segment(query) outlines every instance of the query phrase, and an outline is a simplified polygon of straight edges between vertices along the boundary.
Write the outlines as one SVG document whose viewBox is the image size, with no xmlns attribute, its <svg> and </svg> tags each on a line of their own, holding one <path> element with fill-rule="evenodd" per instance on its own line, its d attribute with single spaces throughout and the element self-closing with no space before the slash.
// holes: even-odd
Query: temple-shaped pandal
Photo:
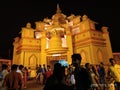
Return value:
<svg viewBox="0 0 120 90">
<path fill-rule="evenodd" d="M 97 23 L 91 20 L 87 15 L 83 15 L 83 16 L 71 14 L 70 16 L 67 16 L 63 14 L 59 6 L 60 5 L 57 5 L 57 9 L 55 14 L 51 17 L 51 19 L 48 18 L 44 18 L 43 21 L 39 21 L 35 22 L 36 27 L 34 28 L 32 28 L 30 23 L 27 23 L 26 26 L 21 28 L 21 37 L 17 37 L 15 38 L 13 43 L 14 47 L 13 58 L 13 63 L 16 64 L 22 64 L 27 67 L 31 67 L 31 68 L 33 71 L 32 76 L 35 76 L 34 72 L 37 64 L 39 65 L 39 64 L 43 65 L 44 64 L 49 65 L 53 68 L 53 64 L 61 60 L 64 60 L 68 62 L 68 64 L 71 64 L 71 55 L 74 53 L 80 53 L 82 56 L 82 62 L 83 66 L 86 62 L 88 62 L 92 64 L 98 64 L 101 62 L 105 62 L 103 63 L 108 64 L 108 59 L 112 57 L 113 57 L 112 52 L 110 40 L 109 36 L 108 27 L 103 26 L 102 28 L 101 26 L 101 30 L 96 30 L 96 28 L 95 26 Z"/>
</svg>

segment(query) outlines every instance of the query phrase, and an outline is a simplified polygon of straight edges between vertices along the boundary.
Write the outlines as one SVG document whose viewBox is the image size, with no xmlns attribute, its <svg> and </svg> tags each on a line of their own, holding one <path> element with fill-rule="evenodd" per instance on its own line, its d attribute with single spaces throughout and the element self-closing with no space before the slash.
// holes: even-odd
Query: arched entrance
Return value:
<svg viewBox="0 0 120 90">
<path fill-rule="evenodd" d="M 37 59 L 36 55 L 32 54 L 29 58 L 28 63 L 28 69 L 30 66 L 31 72 L 30 77 L 35 77 L 36 75 L 36 69 Z"/>
</svg>

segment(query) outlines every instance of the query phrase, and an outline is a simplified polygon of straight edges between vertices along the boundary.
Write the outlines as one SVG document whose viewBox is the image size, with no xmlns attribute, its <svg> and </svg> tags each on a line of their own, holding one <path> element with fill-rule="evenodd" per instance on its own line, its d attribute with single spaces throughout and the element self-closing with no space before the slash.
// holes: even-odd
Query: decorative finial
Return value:
<svg viewBox="0 0 120 90">
<path fill-rule="evenodd" d="M 87 15 L 83 15 L 82 20 L 84 21 L 88 19 L 88 16 Z"/>
<path fill-rule="evenodd" d="M 61 11 L 58 3 L 57 5 L 57 9 L 56 13 L 61 13 Z"/>
<path fill-rule="evenodd" d="M 31 23 L 28 22 L 26 25 L 26 28 L 31 28 Z"/>
</svg>

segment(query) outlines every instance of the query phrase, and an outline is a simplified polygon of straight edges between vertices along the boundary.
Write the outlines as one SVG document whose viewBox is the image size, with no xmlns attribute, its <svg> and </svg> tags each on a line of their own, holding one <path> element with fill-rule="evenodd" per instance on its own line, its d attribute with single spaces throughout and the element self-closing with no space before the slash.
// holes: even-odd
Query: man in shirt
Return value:
<svg viewBox="0 0 120 90">
<path fill-rule="evenodd" d="M 74 73 L 76 83 L 75 84 L 76 90 L 89 90 L 91 86 L 92 82 L 92 79 L 90 74 L 86 69 L 81 66 L 81 62 L 82 58 L 80 54 L 76 53 L 71 56 L 72 60 L 72 63 L 75 68 Z"/>
<path fill-rule="evenodd" d="M 3 82 L 3 86 L 6 86 L 6 90 L 21 90 L 22 84 L 22 78 L 20 74 L 21 73 L 16 72 L 17 68 L 17 65 L 13 64 L 11 68 L 11 72 L 6 75 L 4 81 Z"/>
</svg>

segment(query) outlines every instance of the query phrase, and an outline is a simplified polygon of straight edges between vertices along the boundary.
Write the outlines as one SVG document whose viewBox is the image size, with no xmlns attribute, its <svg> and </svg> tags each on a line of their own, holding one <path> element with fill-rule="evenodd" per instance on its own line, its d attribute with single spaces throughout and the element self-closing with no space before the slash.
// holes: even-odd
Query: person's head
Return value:
<svg viewBox="0 0 120 90">
<path fill-rule="evenodd" d="M 13 64 L 11 67 L 12 72 L 13 71 L 16 71 L 18 66 L 19 65 Z"/>
<path fill-rule="evenodd" d="M 8 65 L 6 64 L 2 64 L 2 70 L 9 68 L 8 67 Z"/>
<path fill-rule="evenodd" d="M 100 67 L 103 67 L 104 65 L 104 63 L 102 62 L 100 62 Z"/>
<path fill-rule="evenodd" d="M 59 63 L 55 63 L 54 65 L 54 69 L 53 72 L 55 73 L 59 73 L 63 71 L 64 71 L 64 67 Z"/>
<path fill-rule="evenodd" d="M 65 67 L 60 64 L 61 63 L 55 63 L 54 65 L 53 74 L 57 77 L 59 77 L 59 79 L 63 78 L 65 74 Z"/>
<path fill-rule="evenodd" d="M 114 59 L 112 58 L 110 58 L 109 61 L 111 64 L 112 65 L 114 65 L 116 63 Z"/>
<path fill-rule="evenodd" d="M 78 66 L 81 64 L 81 60 L 82 58 L 80 54 L 76 53 L 71 56 L 72 60 L 72 62 L 73 66 L 77 67 Z"/>
<path fill-rule="evenodd" d="M 85 67 L 86 69 L 90 69 L 90 63 L 85 63 Z"/>
<path fill-rule="evenodd" d="M 45 64 L 43 64 L 43 67 L 45 67 Z"/>
<path fill-rule="evenodd" d="M 23 65 L 19 65 L 19 70 L 21 70 L 25 67 Z"/>
</svg>

